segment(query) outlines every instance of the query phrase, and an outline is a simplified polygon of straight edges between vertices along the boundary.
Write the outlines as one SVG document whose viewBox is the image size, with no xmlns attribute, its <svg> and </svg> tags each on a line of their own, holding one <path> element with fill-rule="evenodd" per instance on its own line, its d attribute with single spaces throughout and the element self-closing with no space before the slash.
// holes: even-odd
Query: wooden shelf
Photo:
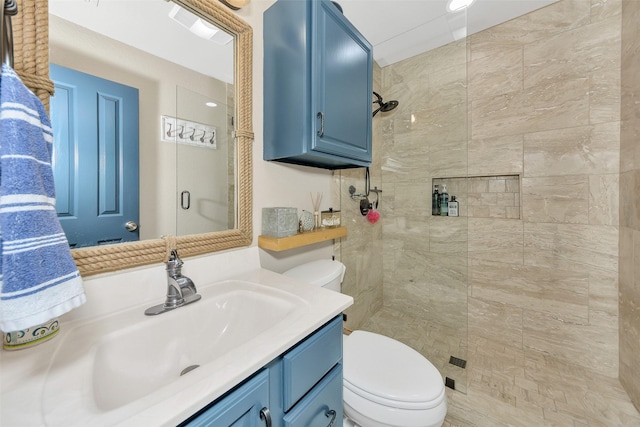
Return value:
<svg viewBox="0 0 640 427">
<path fill-rule="evenodd" d="M 268 250 L 277 252 L 304 246 L 316 243 L 343 237 L 347 235 L 347 227 L 337 227 L 335 228 L 327 228 L 315 231 L 301 233 L 291 236 L 280 238 L 260 235 L 258 238 L 258 247 Z"/>
</svg>

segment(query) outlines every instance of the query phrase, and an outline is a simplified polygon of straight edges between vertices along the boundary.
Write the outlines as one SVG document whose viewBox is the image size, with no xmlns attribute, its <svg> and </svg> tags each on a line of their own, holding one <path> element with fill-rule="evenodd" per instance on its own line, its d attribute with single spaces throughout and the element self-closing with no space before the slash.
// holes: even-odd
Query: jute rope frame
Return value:
<svg viewBox="0 0 640 427">
<path fill-rule="evenodd" d="M 181 257 L 193 256 L 238 247 L 251 245 L 253 235 L 252 222 L 253 199 L 252 192 L 252 145 L 254 136 L 252 122 L 252 80 L 253 34 L 250 26 L 215 0 L 173 0 L 190 11 L 215 23 L 235 36 L 235 66 L 236 109 L 236 139 L 238 159 L 238 229 L 185 236 L 169 236 L 159 239 L 71 250 L 82 277 L 86 276 L 138 266 L 167 261 L 171 249 L 177 249 Z M 53 84 L 49 78 L 48 0 L 18 0 L 18 14 L 12 18 L 14 50 L 14 68 L 24 82 L 41 100 L 48 112 L 50 97 L 53 93 Z"/>
</svg>

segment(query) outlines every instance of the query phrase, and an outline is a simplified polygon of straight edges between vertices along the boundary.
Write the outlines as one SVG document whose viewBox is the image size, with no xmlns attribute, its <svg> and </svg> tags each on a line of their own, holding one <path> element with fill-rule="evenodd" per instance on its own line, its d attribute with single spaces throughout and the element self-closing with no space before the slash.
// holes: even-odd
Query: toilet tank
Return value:
<svg viewBox="0 0 640 427">
<path fill-rule="evenodd" d="M 322 259 L 302 264 L 282 273 L 283 275 L 294 278 L 301 281 L 339 292 L 341 291 L 341 285 L 346 268 L 341 262 L 333 260 Z"/>
</svg>

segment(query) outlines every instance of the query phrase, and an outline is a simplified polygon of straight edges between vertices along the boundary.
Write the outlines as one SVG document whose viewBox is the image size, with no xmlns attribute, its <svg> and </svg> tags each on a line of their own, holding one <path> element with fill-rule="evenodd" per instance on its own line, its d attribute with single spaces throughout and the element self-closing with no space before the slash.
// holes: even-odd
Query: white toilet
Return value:
<svg viewBox="0 0 640 427">
<path fill-rule="evenodd" d="M 443 424 L 447 409 L 445 389 L 442 377 L 437 368 L 423 356 L 403 343 L 382 335 L 364 331 L 355 331 L 349 335 L 344 336 L 343 372 L 344 426 L 379 427 L 439 427 Z M 340 288 L 346 267 L 340 262 L 328 260 L 318 260 L 298 266 L 282 274 L 296 279 L 340 292 Z"/>
</svg>

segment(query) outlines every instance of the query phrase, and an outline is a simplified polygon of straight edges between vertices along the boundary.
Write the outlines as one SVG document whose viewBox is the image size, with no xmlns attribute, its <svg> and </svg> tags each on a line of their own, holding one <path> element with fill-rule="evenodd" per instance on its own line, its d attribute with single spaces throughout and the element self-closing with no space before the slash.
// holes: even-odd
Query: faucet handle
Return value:
<svg viewBox="0 0 640 427">
<path fill-rule="evenodd" d="M 170 270 L 179 269 L 184 263 L 179 257 L 176 249 L 172 249 L 171 252 L 168 262 L 166 263 L 167 267 L 167 270 Z"/>
</svg>

